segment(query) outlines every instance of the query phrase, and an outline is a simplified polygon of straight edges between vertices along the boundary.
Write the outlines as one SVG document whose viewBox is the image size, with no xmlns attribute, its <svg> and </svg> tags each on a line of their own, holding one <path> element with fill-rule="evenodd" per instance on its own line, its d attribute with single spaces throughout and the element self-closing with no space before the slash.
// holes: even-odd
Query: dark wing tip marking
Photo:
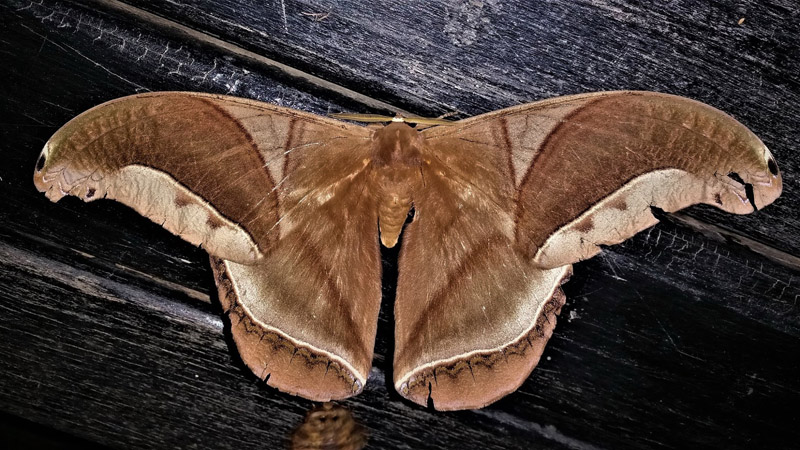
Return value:
<svg viewBox="0 0 800 450">
<path fill-rule="evenodd" d="M 774 159 L 771 156 L 768 160 L 768 168 L 770 172 L 773 176 L 778 176 L 779 172 L 779 170 L 777 164 Z"/>
</svg>

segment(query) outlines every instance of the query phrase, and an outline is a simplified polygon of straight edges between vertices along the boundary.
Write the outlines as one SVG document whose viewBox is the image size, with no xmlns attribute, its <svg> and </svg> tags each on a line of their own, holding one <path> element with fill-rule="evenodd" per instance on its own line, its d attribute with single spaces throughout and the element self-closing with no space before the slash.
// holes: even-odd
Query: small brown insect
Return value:
<svg viewBox="0 0 800 450">
<path fill-rule="evenodd" d="M 317 13 L 309 12 L 301 12 L 301 14 L 305 16 L 310 17 L 313 22 L 321 22 L 329 17 L 331 13 L 329 12 L 321 12 Z"/>
<path fill-rule="evenodd" d="M 348 409 L 329 402 L 311 409 L 306 416 L 305 420 L 291 435 L 291 450 L 361 450 L 366 444 L 367 438 L 364 428 L 354 420 L 352 415 Z"/>
</svg>

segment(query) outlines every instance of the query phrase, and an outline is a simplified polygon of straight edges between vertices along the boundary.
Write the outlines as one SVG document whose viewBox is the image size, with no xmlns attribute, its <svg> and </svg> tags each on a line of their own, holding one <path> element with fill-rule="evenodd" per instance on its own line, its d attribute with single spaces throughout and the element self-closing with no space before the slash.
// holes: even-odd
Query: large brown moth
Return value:
<svg viewBox="0 0 800 450">
<path fill-rule="evenodd" d="M 696 203 L 706 203 L 734 213 L 749 213 L 770 203 L 782 192 L 781 176 L 770 152 L 753 133 L 729 116 L 705 104 L 675 96 L 644 92 L 607 92 L 562 97 L 514 107 L 419 131 L 401 120 L 380 128 L 366 127 L 246 99 L 194 93 L 153 93 L 121 98 L 93 108 L 67 123 L 47 142 L 35 167 L 34 182 L 54 202 L 68 194 L 90 201 L 100 198 L 117 199 L 180 237 L 209 251 L 219 295 L 241 357 L 254 373 L 278 389 L 318 401 L 344 398 L 362 391 L 371 365 L 381 293 L 380 244 L 394 246 L 413 207 L 413 220 L 404 227 L 395 305 L 394 384 L 401 395 L 424 406 L 430 398 L 439 410 L 480 408 L 516 390 L 537 364 L 565 299 L 560 286 L 571 273 L 571 264 L 595 255 L 602 245 L 615 244 L 656 223 L 651 206 L 671 212 Z"/>
</svg>

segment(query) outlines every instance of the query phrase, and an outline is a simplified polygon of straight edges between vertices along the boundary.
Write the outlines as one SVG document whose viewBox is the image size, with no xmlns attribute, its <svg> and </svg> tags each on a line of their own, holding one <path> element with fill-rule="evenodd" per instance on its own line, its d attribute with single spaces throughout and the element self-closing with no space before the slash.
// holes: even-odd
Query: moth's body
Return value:
<svg viewBox="0 0 800 450">
<path fill-rule="evenodd" d="M 404 122 L 393 122 L 386 126 L 375 130 L 372 139 L 370 174 L 373 178 L 372 185 L 378 187 L 377 197 L 379 228 L 381 241 L 385 246 L 390 248 L 394 246 L 410 211 L 413 205 L 415 190 L 419 190 L 423 183 L 423 165 L 430 164 L 423 157 L 424 138 L 419 132 Z"/>
<path fill-rule="evenodd" d="M 209 250 L 221 302 L 231 321 L 231 332 L 244 362 L 260 377 L 283 391 L 320 401 L 347 397 L 363 389 L 370 369 L 381 293 L 381 260 L 376 232 L 387 248 L 395 245 L 411 207 L 417 212 L 403 233 L 395 307 L 394 387 L 404 396 L 423 405 L 432 399 L 437 409 L 479 408 L 515 390 L 537 364 L 565 298 L 560 286 L 571 273 L 571 265 L 658 222 L 649 209 L 654 206 L 670 212 L 699 202 L 736 213 L 749 213 L 772 202 L 781 193 L 781 178 L 772 155 L 755 135 L 726 114 L 695 101 L 657 93 L 612 92 L 571 96 L 524 105 L 421 131 L 399 122 L 375 130 L 249 100 L 191 93 L 153 93 L 119 99 L 88 111 L 60 129 L 45 146 L 33 176 L 37 187 L 55 201 L 69 193 L 88 201 L 105 197 L 121 201 L 185 239 Z"/>
</svg>

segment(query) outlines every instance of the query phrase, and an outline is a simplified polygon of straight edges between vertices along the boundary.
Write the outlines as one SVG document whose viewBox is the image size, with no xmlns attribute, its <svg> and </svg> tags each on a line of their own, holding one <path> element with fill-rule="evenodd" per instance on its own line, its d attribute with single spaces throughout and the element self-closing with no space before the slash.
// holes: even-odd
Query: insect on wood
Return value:
<svg viewBox="0 0 800 450">
<path fill-rule="evenodd" d="M 596 255 L 602 245 L 615 244 L 656 223 L 651 206 L 670 212 L 701 202 L 741 215 L 766 206 L 778 197 L 783 186 L 776 162 L 764 144 L 742 124 L 706 104 L 666 94 L 625 91 L 568 96 L 518 106 L 419 131 L 403 121 L 375 129 L 241 98 L 191 93 L 150 93 L 114 100 L 87 111 L 66 124 L 47 142 L 35 168 L 34 184 L 54 202 L 68 194 L 90 201 L 103 197 L 120 201 L 209 253 L 220 298 L 241 357 L 254 373 L 282 391 L 319 401 L 345 398 L 363 390 L 371 365 L 381 293 L 380 243 L 391 248 L 403 232 L 395 306 L 394 384 L 401 395 L 424 406 L 431 398 L 437 410 L 480 408 L 516 390 L 539 361 L 565 299 L 561 288 L 576 262 Z M 414 220 L 403 226 L 412 207 Z"/>
</svg>

